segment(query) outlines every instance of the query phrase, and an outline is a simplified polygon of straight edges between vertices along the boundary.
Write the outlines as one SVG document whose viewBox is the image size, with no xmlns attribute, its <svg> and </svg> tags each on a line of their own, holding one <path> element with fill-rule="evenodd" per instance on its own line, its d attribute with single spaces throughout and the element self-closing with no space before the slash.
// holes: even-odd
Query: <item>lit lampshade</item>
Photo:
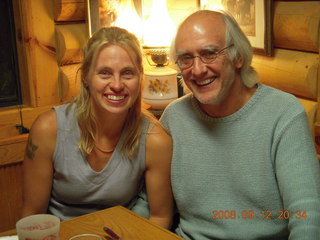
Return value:
<svg viewBox="0 0 320 240">
<path fill-rule="evenodd" d="M 141 40 L 143 35 L 143 24 L 141 19 L 137 13 L 134 5 L 132 0 L 122 0 L 118 10 L 118 16 L 116 20 L 112 25 L 126 29 L 137 36 L 139 40 Z"/>
<path fill-rule="evenodd" d="M 172 20 L 167 9 L 166 0 L 153 0 L 152 6 L 151 8 L 151 12 L 148 19 L 143 23 L 144 33 L 144 45 L 152 47 L 161 47 L 166 46 L 166 47 L 170 46 L 172 38 L 175 33 L 176 29 L 175 30 L 175 25 Z"/>
<path fill-rule="evenodd" d="M 148 104 L 154 109 L 163 109 L 172 101 L 178 98 L 177 71 L 167 66 L 169 62 L 167 54 L 168 48 L 169 47 L 173 36 L 175 32 L 175 26 L 170 17 L 167 7 L 166 0 L 153 0 L 150 16 L 144 23 L 144 34 L 143 39 L 144 47 L 149 65 L 145 70 L 145 74 L 143 94 L 143 101 Z"/>
<path fill-rule="evenodd" d="M 201 0 L 201 9 L 219 10 L 224 10 L 224 8 L 223 3 L 224 1 L 216 1 Z M 228 2 L 226 1 L 224 2 Z M 226 3 L 224 3 L 225 5 Z"/>
</svg>

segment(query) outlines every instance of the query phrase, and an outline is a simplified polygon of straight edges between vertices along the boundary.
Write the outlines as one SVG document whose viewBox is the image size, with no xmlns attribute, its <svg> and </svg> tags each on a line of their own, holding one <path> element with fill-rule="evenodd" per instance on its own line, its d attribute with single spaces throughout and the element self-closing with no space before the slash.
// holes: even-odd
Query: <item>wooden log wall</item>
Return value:
<svg viewBox="0 0 320 240">
<path fill-rule="evenodd" d="M 73 64 L 69 65 L 61 66 L 59 70 L 59 85 L 61 89 L 61 97 L 62 101 L 65 101 L 73 99 L 76 96 L 80 89 L 80 79 L 78 71 L 80 64 Z"/>
<path fill-rule="evenodd" d="M 54 35 L 54 28 L 55 26 L 53 18 L 53 1 L 39 0 L 35 1 L 31 0 L 25 0 L 23 1 L 19 1 L 19 7 L 21 10 L 22 21 L 20 33 L 22 38 L 18 40 L 22 45 L 25 45 L 26 62 L 28 70 L 28 77 L 27 82 L 23 82 L 23 84 L 29 84 L 31 89 L 32 89 L 30 99 L 30 106 L 36 107 L 59 103 L 59 96 L 57 80 L 58 68 L 56 58 L 56 49 Z"/>
<path fill-rule="evenodd" d="M 63 103 L 69 101 L 76 96 L 79 91 L 81 82 L 77 74 L 80 64 L 79 64 L 82 60 L 83 48 L 89 37 L 88 29 L 88 25 L 86 22 L 86 11 L 87 9 L 86 0 L 55 0 L 55 33 L 57 48 L 57 60 L 59 68 L 58 72 L 59 76 L 60 102 Z"/>
<path fill-rule="evenodd" d="M 274 46 L 281 48 L 286 48 L 304 51 L 315 52 L 319 52 L 319 38 L 320 34 L 319 30 L 320 24 L 319 1 L 301 1 L 297 2 L 281 1 L 275 1 L 275 11 L 273 23 L 273 28 L 274 40 L 273 42 Z"/>
<path fill-rule="evenodd" d="M 65 24 L 56 26 L 56 35 L 57 55 L 57 59 L 59 66 L 72 64 L 75 63 L 80 63 L 82 59 L 82 50 L 83 46 L 88 38 L 86 34 L 86 24 L 83 23 L 79 24 Z"/>
<path fill-rule="evenodd" d="M 274 57 L 268 57 L 259 55 L 255 55 L 253 61 L 253 65 L 259 73 L 261 82 L 287 92 L 292 93 L 298 96 L 317 101 L 318 93 L 317 91 L 318 87 L 318 81 L 317 74 L 319 70 L 319 54 L 306 52 L 283 49 L 274 49 Z"/>
<path fill-rule="evenodd" d="M 270 57 L 255 55 L 253 59 L 253 65 L 258 72 L 260 77 L 260 82 L 293 94 L 297 96 L 305 107 L 308 117 L 311 131 L 314 136 L 318 153 L 320 153 L 320 129 L 318 129 L 320 125 L 320 113 L 319 109 L 320 93 L 320 68 L 319 57 L 320 35 L 320 1 L 273 1 L 273 37 L 274 55 Z"/>
</svg>

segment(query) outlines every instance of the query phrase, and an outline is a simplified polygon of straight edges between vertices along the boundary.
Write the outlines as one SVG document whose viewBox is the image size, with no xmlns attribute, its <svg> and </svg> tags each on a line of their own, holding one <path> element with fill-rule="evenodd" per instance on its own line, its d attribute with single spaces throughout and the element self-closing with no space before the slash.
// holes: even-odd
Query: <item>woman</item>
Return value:
<svg viewBox="0 0 320 240">
<path fill-rule="evenodd" d="M 134 206 L 138 194 L 145 179 L 150 208 L 150 220 L 168 229 L 171 223 L 173 203 L 170 182 L 170 166 L 172 150 L 172 144 L 170 136 L 166 133 L 159 123 L 146 112 L 141 110 L 141 85 L 143 74 L 142 56 L 139 42 L 134 35 L 123 29 L 115 27 L 103 28 L 96 32 L 88 42 L 84 50 L 84 59 L 80 70 L 82 83 L 80 94 L 73 102 L 60 106 L 40 115 L 33 124 L 29 136 L 24 164 L 24 193 L 23 216 L 48 212 L 58 216 L 63 220 L 117 205 L 122 205 L 130 209 Z"/>
</svg>

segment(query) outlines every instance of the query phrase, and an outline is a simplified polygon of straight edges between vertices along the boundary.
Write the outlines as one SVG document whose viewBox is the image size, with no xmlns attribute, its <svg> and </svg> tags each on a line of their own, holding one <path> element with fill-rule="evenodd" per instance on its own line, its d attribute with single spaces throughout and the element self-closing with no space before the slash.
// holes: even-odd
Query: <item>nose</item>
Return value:
<svg viewBox="0 0 320 240">
<path fill-rule="evenodd" d="M 115 76 L 111 82 L 110 85 L 109 85 L 112 90 L 116 92 L 119 92 L 123 90 L 124 86 L 123 82 L 122 82 L 120 77 L 116 76 Z"/>
<path fill-rule="evenodd" d="M 194 58 L 194 62 L 192 68 L 192 73 L 193 75 L 199 77 L 197 76 L 201 76 L 207 73 L 207 65 L 201 61 L 200 56 L 199 58 L 198 56 Z"/>
</svg>

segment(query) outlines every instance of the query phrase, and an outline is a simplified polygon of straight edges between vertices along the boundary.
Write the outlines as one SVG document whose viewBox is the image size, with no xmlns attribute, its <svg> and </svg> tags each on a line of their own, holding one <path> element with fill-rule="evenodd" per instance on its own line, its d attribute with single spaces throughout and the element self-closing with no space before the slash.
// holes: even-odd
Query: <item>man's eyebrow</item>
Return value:
<svg viewBox="0 0 320 240">
<path fill-rule="evenodd" d="M 204 46 L 201 50 L 218 51 L 216 50 L 218 50 L 218 47 L 214 45 L 207 45 L 209 46 Z"/>
<path fill-rule="evenodd" d="M 209 45 L 202 47 L 200 50 L 200 52 L 205 50 L 205 51 L 207 50 L 212 51 L 216 51 L 220 48 L 218 46 L 214 45 Z M 189 54 L 189 51 L 185 50 L 180 50 L 182 51 L 178 51 L 176 54 L 177 57 L 187 54 Z"/>
<path fill-rule="evenodd" d="M 181 50 L 183 51 L 178 51 L 176 54 L 177 57 L 190 53 L 186 50 Z"/>
</svg>

